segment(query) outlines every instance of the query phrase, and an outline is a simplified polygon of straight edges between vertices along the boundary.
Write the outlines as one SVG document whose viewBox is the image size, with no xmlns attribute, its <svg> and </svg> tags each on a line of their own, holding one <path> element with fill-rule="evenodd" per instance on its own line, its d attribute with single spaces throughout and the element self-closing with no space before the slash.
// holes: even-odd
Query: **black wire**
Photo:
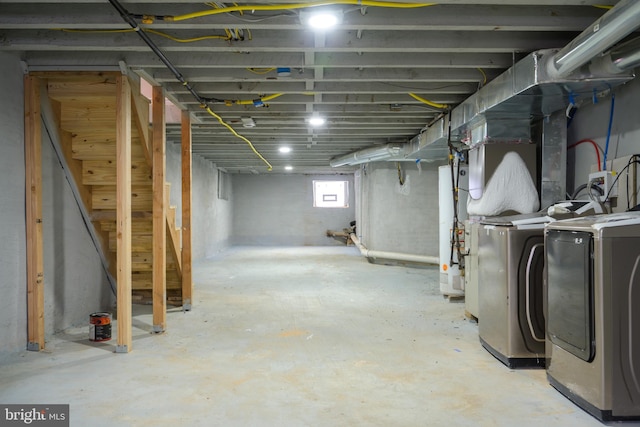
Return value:
<svg viewBox="0 0 640 427">
<path fill-rule="evenodd" d="M 112 6 L 116 9 L 123 19 L 126 22 L 134 29 L 139 36 L 148 46 L 171 72 L 175 77 L 195 98 L 203 107 L 207 106 L 206 99 L 199 95 L 187 81 L 184 77 L 145 32 L 141 30 L 133 15 L 128 12 L 117 0 L 109 0 Z"/>
<path fill-rule="evenodd" d="M 631 208 L 630 203 L 629 182 L 629 174 L 627 171 L 626 178 L 626 190 L 627 206 L 627 210 L 628 212 Z M 638 163 L 637 155 L 633 154 L 630 158 L 628 162 L 628 166 L 634 163 Z M 634 193 L 635 191 L 637 195 L 637 188 L 634 188 Z M 633 162 L 631 161 L 634 160 Z M 636 202 L 637 204 L 637 199 Z"/>
<path fill-rule="evenodd" d="M 635 154 L 630 157 L 630 158 L 627 164 L 617 175 L 608 191 L 604 200 L 603 203 L 605 203 L 610 200 L 609 199 L 611 193 L 616 184 L 623 172 L 629 168 L 632 164 L 640 164 L 640 159 L 637 158 L 640 157 L 640 154 Z M 628 171 L 627 174 L 628 176 Z"/>
</svg>

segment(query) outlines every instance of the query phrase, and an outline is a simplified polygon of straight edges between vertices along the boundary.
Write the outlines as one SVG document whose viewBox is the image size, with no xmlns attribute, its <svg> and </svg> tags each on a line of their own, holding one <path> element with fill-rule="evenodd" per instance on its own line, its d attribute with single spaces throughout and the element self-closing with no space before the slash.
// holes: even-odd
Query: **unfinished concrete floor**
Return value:
<svg viewBox="0 0 640 427">
<path fill-rule="evenodd" d="M 464 318 L 464 304 L 447 302 L 439 293 L 438 268 L 419 269 L 368 264 L 353 247 L 297 248 L 235 248 L 215 258 L 195 265 L 196 288 L 194 310 L 186 313 L 174 308 L 169 312 L 167 333 L 153 335 L 150 307 L 135 306 L 133 351 L 129 354 L 114 354 L 115 340 L 102 344 L 88 341 L 88 326 L 71 329 L 53 338 L 44 352 L 21 354 L 9 361 L 3 361 L 0 371 L 0 403 L 69 403 L 72 426 L 500 426 L 591 426 L 602 425 L 547 384 L 543 370 L 508 370 L 480 346 L 476 324 Z"/>
</svg>

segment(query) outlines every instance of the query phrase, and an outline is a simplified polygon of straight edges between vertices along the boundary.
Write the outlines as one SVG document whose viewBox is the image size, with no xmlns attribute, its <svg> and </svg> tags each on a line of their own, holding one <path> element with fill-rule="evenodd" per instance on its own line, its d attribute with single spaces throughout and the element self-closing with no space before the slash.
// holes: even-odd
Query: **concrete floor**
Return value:
<svg viewBox="0 0 640 427">
<path fill-rule="evenodd" d="M 69 403 L 72 426 L 469 426 L 597 426 L 602 425 L 547 384 L 544 370 L 508 370 L 480 346 L 476 324 L 464 318 L 464 304 L 447 302 L 439 293 L 438 268 L 419 269 L 368 264 L 353 247 L 297 248 L 235 248 L 215 258 L 194 265 L 196 290 L 193 312 L 170 310 L 166 334 L 152 335 L 150 307 L 135 306 L 133 351 L 129 354 L 114 354 L 115 339 L 102 344 L 88 341 L 88 326 L 72 329 L 53 338 L 44 352 L 20 354 L 0 365 L 0 403 Z"/>
</svg>

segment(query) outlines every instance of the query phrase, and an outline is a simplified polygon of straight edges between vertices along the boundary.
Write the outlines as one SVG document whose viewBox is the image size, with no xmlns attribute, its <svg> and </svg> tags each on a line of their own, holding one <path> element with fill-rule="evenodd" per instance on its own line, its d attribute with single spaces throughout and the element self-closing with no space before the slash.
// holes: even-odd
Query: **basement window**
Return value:
<svg viewBox="0 0 640 427">
<path fill-rule="evenodd" d="M 349 207 L 348 200 L 348 181 L 335 181 L 313 180 L 313 207 L 330 208 L 345 208 Z"/>
</svg>

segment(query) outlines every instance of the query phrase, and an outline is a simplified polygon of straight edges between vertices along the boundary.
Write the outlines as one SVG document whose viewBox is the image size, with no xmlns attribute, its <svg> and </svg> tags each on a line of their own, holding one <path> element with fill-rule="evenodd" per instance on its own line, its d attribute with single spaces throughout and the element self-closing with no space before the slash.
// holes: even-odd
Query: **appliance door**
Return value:
<svg viewBox="0 0 640 427">
<path fill-rule="evenodd" d="M 543 296 L 544 249 L 544 239 L 542 235 L 531 235 L 522 243 L 523 247 L 518 266 L 518 310 L 519 326 L 523 339 L 524 346 L 530 353 L 545 353 L 545 326 Z"/>
<path fill-rule="evenodd" d="M 478 277 L 479 321 L 478 325 L 479 335 L 482 340 L 502 355 L 512 356 L 512 352 L 509 346 L 509 293 L 508 242 L 507 227 L 480 225 L 478 243 Z"/>
<path fill-rule="evenodd" d="M 559 230 L 549 230 L 547 234 L 546 246 L 548 311 L 547 316 L 547 332 L 551 341 L 568 352 L 587 362 L 591 362 L 595 355 L 593 292 L 594 277 L 593 270 L 593 236 L 590 232 Z"/>
</svg>

